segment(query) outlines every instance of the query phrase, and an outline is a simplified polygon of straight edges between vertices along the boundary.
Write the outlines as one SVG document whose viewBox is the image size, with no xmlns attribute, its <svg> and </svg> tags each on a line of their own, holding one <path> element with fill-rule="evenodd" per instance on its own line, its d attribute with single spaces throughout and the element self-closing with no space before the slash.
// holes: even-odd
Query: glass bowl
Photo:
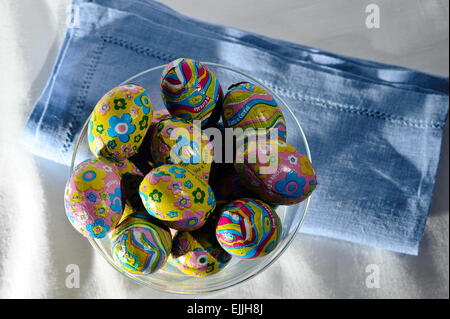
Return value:
<svg viewBox="0 0 450 319">
<path fill-rule="evenodd" d="M 173 293 L 190 294 L 213 292 L 228 288 L 244 282 L 254 277 L 262 272 L 278 259 L 288 247 L 300 229 L 308 208 L 310 197 L 297 205 L 279 206 L 276 211 L 282 223 L 282 232 L 279 244 L 270 254 L 251 260 L 240 259 L 233 257 L 229 264 L 221 271 L 215 274 L 201 278 L 193 277 L 184 274 L 168 263 L 154 274 L 143 276 L 130 274 L 117 267 L 113 261 L 108 236 L 102 239 L 89 239 L 90 243 L 105 260 L 118 271 L 135 282 L 139 283 L 157 290 Z M 286 103 L 274 92 L 259 80 L 237 69 L 223 65 L 207 62 L 202 62 L 214 73 L 219 80 L 224 91 L 233 83 L 245 81 L 254 83 L 262 87 L 276 99 L 284 115 L 287 126 L 287 142 L 293 146 L 301 153 L 311 159 L 308 143 L 301 126 Z M 165 108 L 160 95 L 160 76 L 166 65 L 161 65 L 146 70 L 133 76 L 121 83 L 135 83 L 147 89 L 155 111 Z M 72 159 L 71 170 L 82 161 L 93 157 L 89 149 L 87 137 L 88 118 L 76 143 Z"/>
</svg>

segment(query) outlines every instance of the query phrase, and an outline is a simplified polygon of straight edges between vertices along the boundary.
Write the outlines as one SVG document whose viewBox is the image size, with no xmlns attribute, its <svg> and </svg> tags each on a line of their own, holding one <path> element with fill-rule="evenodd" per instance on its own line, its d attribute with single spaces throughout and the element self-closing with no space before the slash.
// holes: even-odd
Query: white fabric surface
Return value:
<svg viewBox="0 0 450 319">
<path fill-rule="evenodd" d="M 110 267 L 71 227 L 64 214 L 63 199 L 64 186 L 70 169 L 32 155 L 17 142 L 31 108 L 44 86 L 56 57 L 64 32 L 68 0 L 0 0 L 0 218 L 0 298 L 179 298 L 180 296 L 161 293 L 133 283 Z M 284 255 L 266 271 L 253 279 L 236 287 L 204 297 L 232 298 L 449 298 L 449 177 L 448 164 L 449 134 L 447 125 L 435 193 L 419 255 L 414 257 L 350 243 L 299 234 Z M 381 7 L 381 29 L 369 30 L 365 28 L 365 1 L 290 1 L 231 0 L 218 3 L 205 0 L 171 0 L 165 2 L 183 13 L 213 22 L 230 25 L 339 53 L 410 67 L 424 71 L 448 76 L 448 1 L 372 1 Z M 68 275 L 66 268 L 70 263 L 80 266 L 80 288 L 67 288 L 65 283 Z M 367 288 L 368 265 L 376 265 L 379 270 L 379 288 Z"/>
</svg>

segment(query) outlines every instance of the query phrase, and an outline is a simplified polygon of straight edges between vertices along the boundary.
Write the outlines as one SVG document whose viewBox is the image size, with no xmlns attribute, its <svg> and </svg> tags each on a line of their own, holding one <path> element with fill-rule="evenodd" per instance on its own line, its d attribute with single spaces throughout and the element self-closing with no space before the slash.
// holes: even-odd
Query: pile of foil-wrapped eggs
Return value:
<svg viewBox="0 0 450 319">
<path fill-rule="evenodd" d="M 274 209 L 279 205 L 292 205 L 305 200 L 316 187 L 317 181 L 313 167 L 308 158 L 286 142 L 286 123 L 280 108 L 271 94 L 255 84 L 242 82 L 231 85 L 225 95 L 215 75 L 202 63 L 191 59 L 181 58 L 169 63 L 161 75 L 160 92 L 167 110 L 154 111 L 148 91 L 136 84 L 125 84 L 112 89 L 99 100 L 90 117 L 88 129 L 88 144 L 94 156 L 75 167 L 66 185 L 64 199 L 67 216 L 74 228 L 86 237 L 109 240 L 114 263 L 123 270 L 132 274 L 147 275 L 156 271 L 168 262 L 187 275 L 200 277 L 216 273 L 225 267 L 232 258 L 251 259 L 266 255 L 275 249 L 280 240 L 282 229 L 281 222 Z M 227 130 L 232 132 L 232 146 L 224 137 Z M 210 128 L 222 134 L 207 134 Z"/>
</svg>

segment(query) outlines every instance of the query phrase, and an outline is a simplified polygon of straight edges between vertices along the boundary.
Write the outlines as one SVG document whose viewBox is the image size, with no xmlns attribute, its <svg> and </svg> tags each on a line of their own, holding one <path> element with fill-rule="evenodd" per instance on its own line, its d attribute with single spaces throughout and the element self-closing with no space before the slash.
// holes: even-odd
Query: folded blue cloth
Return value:
<svg viewBox="0 0 450 319">
<path fill-rule="evenodd" d="M 25 128 L 23 140 L 35 154 L 66 164 L 70 162 L 76 138 L 95 104 L 104 93 L 131 76 L 148 68 L 166 63 L 178 57 L 187 57 L 234 66 L 262 80 L 287 102 L 302 125 L 307 136 L 320 185 L 312 197 L 308 213 L 301 231 L 383 248 L 410 254 L 417 254 L 432 196 L 440 153 L 441 141 L 448 110 L 448 78 L 434 76 L 399 67 L 346 57 L 234 29 L 190 19 L 157 2 L 149 0 L 73 0 L 72 19 L 48 84 L 35 106 Z"/>
</svg>

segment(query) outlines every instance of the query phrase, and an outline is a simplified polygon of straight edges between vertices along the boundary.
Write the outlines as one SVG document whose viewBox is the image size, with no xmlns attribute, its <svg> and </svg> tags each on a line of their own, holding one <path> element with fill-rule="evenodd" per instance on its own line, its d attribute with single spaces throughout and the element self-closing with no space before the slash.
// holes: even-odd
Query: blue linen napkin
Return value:
<svg viewBox="0 0 450 319">
<path fill-rule="evenodd" d="M 306 132 L 320 185 L 312 196 L 309 212 L 302 227 L 302 232 L 355 242 L 409 254 L 417 254 L 432 197 L 440 151 L 442 135 L 448 111 L 448 78 L 439 77 L 403 68 L 338 55 L 295 44 L 188 18 L 157 2 L 149 0 L 73 0 L 72 19 L 50 78 L 25 127 L 23 140 L 35 154 L 69 165 L 77 135 L 96 102 L 108 90 L 129 77 L 148 68 L 166 63 L 178 57 L 188 57 L 237 67 L 261 79 L 289 104 Z"/>
</svg>

